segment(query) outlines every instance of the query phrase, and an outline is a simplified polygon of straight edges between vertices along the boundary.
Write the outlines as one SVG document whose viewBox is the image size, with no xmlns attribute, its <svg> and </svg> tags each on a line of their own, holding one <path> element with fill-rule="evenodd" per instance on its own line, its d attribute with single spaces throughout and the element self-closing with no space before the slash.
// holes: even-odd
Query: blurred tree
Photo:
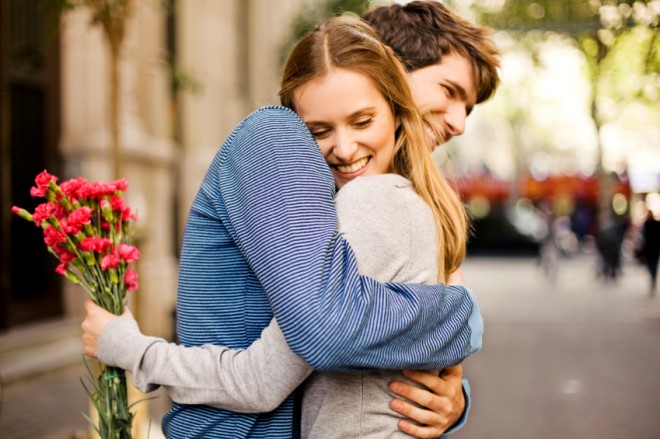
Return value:
<svg viewBox="0 0 660 439">
<path fill-rule="evenodd" d="M 292 20 L 290 25 L 291 29 L 289 38 L 283 44 L 280 51 L 280 65 L 283 65 L 290 51 L 298 40 L 299 40 L 314 28 L 316 25 L 321 24 L 333 16 L 339 15 L 344 12 L 351 12 L 360 15 L 373 4 L 371 0 L 313 0 L 305 3 L 300 7 L 299 11 Z"/>
<path fill-rule="evenodd" d="M 91 15 L 91 24 L 101 26 L 109 48 L 110 79 L 109 86 L 110 93 L 109 102 L 110 116 L 111 146 L 113 161 L 113 172 L 114 178 L 122 178 L 122 166 L 119 125 L 121 78 L 119 72 L 119 66 L 121 51 L 125 36 L 127 24 L 134 12 L 134 0 L 43 0 L 46 8 L 61 15 L 81 7 L 87 8 Z"/>
<path fill-rule="evenodd" d="M 649 110 L 656 113 L 660 84 L 660 53 L 658 41 L 658 26 L 660 19 L 660 1 L 655 0 L 454 0 L 447 2 L 450 7 L 470 9 L 481 23 L 506 31 L 520 41 L 538 37 L 539 31 L 560 34 L 573 40 L 575 46 L 583 53 L 588 70 L 587 75 L 591 88 L 591 114 L 598 136 L 597 172 L 604 184 L 603 155 L 601 132 L 603 125 L 620 116 L 620 109 L 628 103 L 646 104 Z M 603 184 L 600 194 L 599 219 L 601 223 L 609 213 L 611 195 Z M 527 44 L 530 48 L 538 50 L 539 45 Z M 617 104 L 613 110 L 612 102 Z"/>
</svg>

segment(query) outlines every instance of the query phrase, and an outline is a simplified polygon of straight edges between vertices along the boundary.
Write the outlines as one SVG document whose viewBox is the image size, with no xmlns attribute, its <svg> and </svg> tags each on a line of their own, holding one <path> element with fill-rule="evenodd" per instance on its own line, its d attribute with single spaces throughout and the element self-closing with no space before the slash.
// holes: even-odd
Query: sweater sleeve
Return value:
<svg viewBox="0 0 660 439">
<path fill-rule="evenodd" d="M 316 369 L 407 368 L 437 368 L 454 364 L 480 347 L 480 329 L 472 326 L 481 319 L 474 297 L 463 286 L 383 284 L 359 275 L 354 255 L 349 245 L 336 231 L 336 215 L 333 203 L 334 182 L 320 151 L 303 122 L 291 110 L 280 107 L 267 107 L 252 114 L 232 133 L 221 149 L 216 165 L 209 170 L 210 182 L 218 187 L 201 189 L 219 191 L 216 210 L 263 287 L 289 346 Z"/>
<path fill-rule="evenodd" d="M 311 367 L 289 349 L 275 320 L 263 331 L 261 337 L 246 350 L 230 349 L 221 346 L 207 345 L 199 347 L 186 347 L 167 342 L 161 338 L 145 336 L 140 332 L 135 320 L 127 318 L 113 319 L 104 329 L 99 340 L 98 358 L 104 363 L 131 371 L 133 386 L 144 392 L 152 391 L 163 385 L 174 402 L 184 404 L 202 404 L 242 413 L 258 413 L 269 412 L 277 408 L 312 372 Z"/>
</svg>

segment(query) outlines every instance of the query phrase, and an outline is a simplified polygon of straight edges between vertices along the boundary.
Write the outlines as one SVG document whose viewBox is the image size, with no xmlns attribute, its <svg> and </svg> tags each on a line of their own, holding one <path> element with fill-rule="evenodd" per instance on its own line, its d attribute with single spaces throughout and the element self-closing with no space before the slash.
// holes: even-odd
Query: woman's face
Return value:
<svg viewBox="0 0 660 439">
<path fill-rule="evenodd" d="M 294 92 L 293 101 L 298 114 L 307 125 L 318 144 L 333 174 L 338 189 L 356 177 L 373 175 L 388 172 L 394 154 L 396 122 L 388 103 L 369 78 L 362 74 L 349 70 L 337 68 L 325 75 L 314 79 L 297 88 Z"/>
</svg>

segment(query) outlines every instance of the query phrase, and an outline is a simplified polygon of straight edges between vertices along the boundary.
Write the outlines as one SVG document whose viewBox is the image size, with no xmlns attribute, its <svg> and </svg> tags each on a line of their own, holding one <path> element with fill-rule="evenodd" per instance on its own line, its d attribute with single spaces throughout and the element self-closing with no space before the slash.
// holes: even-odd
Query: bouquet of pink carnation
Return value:
<svg viewBox="0 0 660 439">
<path fill-rule="evenodd" d="M 35 178 L 36 186 L 31 188 L 31 196 L 45 198 L 45 202 L 37 206 L 33 214 L 14 205 L 12 212 L 42 228 L 47 249 L 60 261 L 55 271 L 84 288 L 96 304 L 117 315 L 123 314 L 126 291 L 136 290 L 138 286 L 138 274 L 131 266 L 140 256 L 138 249 L 130 244 L 132 227 L 136 217 L 121 195 L 128 188 L 125 180 L 106 182 L 90 182 L 80 177 L 57 184 L 58 178 L 44 171 Z M 121 369 L 102 365 L 99 377 L 90 379 L 93 390 L 83 383 L 99 414 L 98 426 L 92 423 L 102 438 L 125 439 L 131 437 L 131 427 L 133 415 L 128 406 L 125 372 Z"/>
</svg>

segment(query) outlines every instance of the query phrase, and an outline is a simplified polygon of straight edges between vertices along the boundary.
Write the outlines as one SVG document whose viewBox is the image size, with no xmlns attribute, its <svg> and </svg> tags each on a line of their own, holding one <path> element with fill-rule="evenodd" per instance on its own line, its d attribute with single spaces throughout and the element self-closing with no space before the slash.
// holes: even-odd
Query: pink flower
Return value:
<svg viewBox="0 0 660 439">
<path fill-rule="evenodd" d="M 125 244 L 118 244 L 118 250 L 119 256 L 123 259 L 128 263 L 131 263 L 140 258 L 140 254 L 139 250 L 135 247 L 131 245 Z"/>
<path fill-rule="evenodd" d="M 62 229 L 67 233 L 75 235 L 82 230 L 84 224 L 91 224 L 92 209 L 86 206 L 75 210 L 70 213 L 66 219 L 61 219 L 60 222 Z"/>
<path fill-rule="evenodd" d="M 37 206 L 33 215 L 33 220 L 37 226 L 41 226 L 41 223 L 49 218 L 55 212 L 56 208 L 55 204 L 50 202 L 46 202 L 41 204 Z"/>
<path fill-rule="evenodd" d="M 75 253 L 71 252 L 64 248 L 60 245 L 55 245 L 57 246 L 53 247 L 59 258 L 61 263 L 63 264 L 67 264 L 71 262 L 76 259 L 76 257 Z"/>
<path fill-rule="evenodd" d="M 125 206 L 122 210 L 122 220 L 124 221 L 128 221 L 129 219 L 136 220 L 137 220 L 137 215 L 133 212 L 131 210 L 129 206 Z"/>
<path fill-rule="evenodd" d="M 46 193 L 46 187 L 42 188 L 36 187 L 31 187 L 30 191 L 30 195 L 33 197 L 44 197 Z"/>
<path fill-rule="evenodd" d="M 97 182 L 85 182 L 76 190 L 76 194 L 78 198 L 91 198 L 100 196 L 102 193 L 101 183 Z"/>
<path fill-rule="evenodd" d="M 30 192 L 33 197 L 43 197 L 45 194 L 49 184 L 51 181 L 56 182 L 58 179 L 58 177 L 52 175 L 47 172 L 47 170 L 45 170 L 36 176 L 35 181 L 37 186 L 31 188 Z"/>
<path fill-rule="evenodd" d="M 127 182 L 123 179 L 119 179 L 114 181 L 109 182 L 109 185 L 113 187 L 115 192 L 119 191 L 123 192 L 124 191 L 128 188 L 128 186 Z"/>
<path fill-rule="evenodd" d="M 77 209 L 70 213 L 67 219 L 69 225 L 75 224 L 80 226 L 91 223 L 92 209 L 88 207 L 82 207 Z"/>
<path fill-rule="evenodd" d="M 68 180 L 62 183 L 61 183 L 60 187 L 64 194 L 70 197 L 76 196 L 76 193 L 80 187 L 87 183 L 86 179 L 82 177 L 76 177 L 78 178 Z"/>
<path fill-rule="evenodd" d="M 65 265 L 75 260 L 76 256 L 75 253 L 71 252 L 65 248 L 61 244 L 57 244 L 52 247 L 59 259 L 61 264 Z"/>
<path fill-rule="evenodd" d="M 83 184 L 77 189 L 75 194 L 79 198 L 98 198 L 115 194 L 118 191 L 126 188 L 128 184 L 123 180 L 119 180 L 112 182 L 87 182 Z"/>
<path fill-rule="evenodd" d="M 61 219 L 63 220 L 59 220 L 60 226 L 60 227 L 64 233 L 71 235 L 75 235 L 82 230 L 82 226 L 70 225 L 66 219 Z"/>
<path fill-rule="evenodd" d="M 51 181 L 57 182 L 59 178 L 55 176 L 48 173 L 46 169 L 36 176 L 35 180 L 35 184 L 36 183 L 38 187 L 47 187 Z"/>
<path fill-rule="evenodd" d="M 111 242 L 108 238 L 94 237 L 87 237 L 82 240 L 80 247 L 83 251 L 87 252 L 94 251 L 99 252 L 103 252 L 107 248 L 111 246 Z"/>
<path fill-rule="evenodd" d="M 125 274 L 124 281 L 128 291 L 136 291 L 139 285 L 138 282 L 138 276 L 137 272 L 133 269 L 132 268 L 128 268 Z"/>
<path fill-rule="evenodd" d="M 115 195 L 110 196 L 110 202 L 113 210 L 121 211 L 123 210 L 125 206 L 125 202 L 123 198 Z"/>
<path fill-rule="evenodd" d="M 52 247 L 59 243 L 63 243 L 66 242 L 66 235 L 63 233 L 57 230 L 53 227 L 49 225 L 44 231 L 44 242 L 48 245 Z"/>
<path fill-rule="evenodd" d="M 58 274 L 65 276 L 66 274 L 67 268 L 67 264 L 63 263 L 62 263 L 58 265 L 55 270 Z"/>
<path fill-rule="evenodd" d="M 102 258 L 101 263 L 101 267 L 104 271 L 108 269 L 109 268 L 114 268 L 118 266 L 119 265 L 121 261 L 119 257 L 116 254 L 112 253 L 111 254 L 107 254 Z"/>
</svg>

